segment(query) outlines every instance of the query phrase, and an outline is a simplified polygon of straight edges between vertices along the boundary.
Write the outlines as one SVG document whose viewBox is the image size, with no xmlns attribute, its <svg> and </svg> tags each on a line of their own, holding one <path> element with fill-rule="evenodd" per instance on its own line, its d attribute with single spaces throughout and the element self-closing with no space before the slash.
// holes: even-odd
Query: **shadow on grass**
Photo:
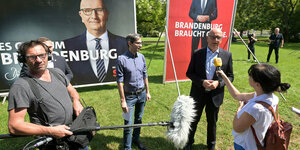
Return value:
<svg viewBox="0 0 300 150">
<path fill-rule="evenodd" d="M 82 87 L 75 89 L 79 92 L 84 92 L 93 91 L 106 90 L 117 89 L 117 86 L 116 85 L 112 83 L 113 84 L 107 85 L 102 85 L 94 86 L 86 87 Z"/>
<path fill-rule="evenodd" d="M 19 137 L 17 138 L 1 139 L 0 142 L 0 149 L 3 150 L 22 150 L 25 145 L 26 147 L 26 144 L 33 140 L 33 137 Z"/>
<path fill-rule="evenodd" d="M 162 84 L 163 80 L 163 76 L 161 75 L 151 75 L 149 76 L 148 77 L 148 82 L 151 83 L 158 83 Z"/>
<path fill-rule="evenodd" d="M 103 134 L 96 134 L 90 144 L 90 148 L 93 150 L 123 150 L 123 138 L 112 136 L 107 136 Z M 156 150 L 176 150 L 172 143 L 169 142 L 166 138 L 160 137 L 151 138 L 149 137 L 141 137 L 140 140 L 146 147 L 147 149 Z M 131 145 L 133 150 L 137 150 L 138 149 L 135 145 Z M 124 130 L 120 131 L 123 132 L 123 131 Z"/>
<path fill-rule="evenodd" d="M 107 136 L 103 134 L 96 134 L 92 140 L 92 141 L 89 146 L 91 150 L 123 150 L 123 138 L 112 136 Z M 176 150 L 172 143 L 169 142 L 166 138 L 160 137 L 154 137 L 156 138 L 148 137 L 141 137 L 140 140 L 147 148 L 147 149 L 156 150 Z M 2 150 L 22 150 L 24 146 L 28 143 L 33 140 L 33 137 L 21 137 L 19 138 L 1 139 L 0 142 L 1 147 L 0 148 Z M 196 149 L 205 147 L 206 146 L 198 145 L 193 145 Z M 138 149 L 135 145 L 131 145 L 133 150 L 138 150 Z M 121 133 L 124 130 L 120 130 Z"/>
<path fill-rule="evenodd" d="M 207 145 L 201 144 L 193 144 L 192 147 L 192 149 L 199 150 L 206 150 L 207 149 Z"/>
<path fill-rule="evenodd" d="M 76 88 L 77 91 L 80 92 L 98 91 L 101 90 L 109 90 L 116 89 L 117 91 L 117 85 L 113 83 L 112 84 L 106 85 L 100 85 L 96 86 L 84 87 Z M 162 83 L 163 81 L 163 76 L 161 75 L 153 75 L 155 76 L 151 75 L 153 76 L 148 76 L 148 79 L 149 83 Z"/>
</svg>

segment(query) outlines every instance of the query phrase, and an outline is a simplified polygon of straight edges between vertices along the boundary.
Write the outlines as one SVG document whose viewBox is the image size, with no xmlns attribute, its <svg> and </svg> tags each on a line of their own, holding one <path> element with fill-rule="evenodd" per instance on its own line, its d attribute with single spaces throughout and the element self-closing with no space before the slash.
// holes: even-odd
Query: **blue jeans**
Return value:
<svg viewBox="0 0 300 150">
<path fill-rule="evenodd" d="M 237 150 L 245 150 L 241 145 L 234 143 L 234 149 Z"/>
<path fill-rule="evenodd" d="M 146 103 L 146 91 L 144 91 L 138 95 L 129 95 L 125 96 L 126 101 L 128 109 L 129 109 L 130 117 L 130 119 L 128 120 L 124 120 L 124 124 L 127 125 L 132 125 L 133 123 L 133 113 L 134 115 L 134 124 L 141 124 L 142 122 L 142 117 L 144 112 L 144 108 Z M 132 128 L 124 128 L 123 137 L 124 149 L 127 150 L 131 150 L 131 145 L 132 141 L 136 141 L 139 139 L 141 127 L 137 128 L 134 128 L 132 137 L 131 139 Z M 134 109 L 135 106 L 135 111 Z"/>
</svg>

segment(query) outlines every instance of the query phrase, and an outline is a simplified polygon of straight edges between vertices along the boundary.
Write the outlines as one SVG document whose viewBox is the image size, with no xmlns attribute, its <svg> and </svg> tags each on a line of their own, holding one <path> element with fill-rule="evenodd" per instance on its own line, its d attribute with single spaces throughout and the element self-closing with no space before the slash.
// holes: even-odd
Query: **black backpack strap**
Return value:
<svg viewBox="0 0 300 150">
<path fill-rule="evenodd" d="M 37 86 L 37 84 L 35 84 L 32 78 L 28 77 L 23 77 L 23 79 L 25 79 L 28 83 L 33 93 L 38 101 L 42 100 L 42 97 L 39 90 Z"/>
<path fill-rule="evenodd" d="M 49 71 L 59 80 L 65 85 L 66 85 L 66 88 L 68 86 L 66 82 L 65 83 L 65 78 L 54 69 L 52 68 L 48 68 Z"/>
<path fill-rule="evenodd" d="M 43 97 L 42 97 L 38 88 L 38 85 L 33 81 L 34 79 L 30 77 L 23 77 L 23 79 L 25 79 L 28 83 L 30 87 L 30 88 L 35 96 L 36 97 L 36 101 L 38 105 L 37 112 L 35 114 L 37 118 L 41 121 L 42 125 L 46 125 L 49 126 L 48 118 L 46 114 L 45 114 L 43 110 L 45 110 L 45 107 L 43 103 Z M 42 118 L 38 116 L 42 115 Z"/>
</svg>

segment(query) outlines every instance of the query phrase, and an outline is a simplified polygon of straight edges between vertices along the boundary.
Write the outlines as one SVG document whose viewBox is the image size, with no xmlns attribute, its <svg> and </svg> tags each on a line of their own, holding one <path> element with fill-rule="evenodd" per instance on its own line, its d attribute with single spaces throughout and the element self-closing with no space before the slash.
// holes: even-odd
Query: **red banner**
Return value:
<svg viewBox="0 0 300 150">
<path fill-rule="evenodd" d="M 177 76 L 177 80 L 186 80 L 188 79 L 185 74 L 188 67 L 192 52 L 193 51 L 202 47 L 206 47 L 206 36 L 207 32 L 212 28 L 219 28 L 223 31 L 224 37 L 219 47 L 229 51 L 231 39 L 233 25 L 237 0 L 179 0 L 169 0 L 168 5 L 167 26 L 167 30 L 168 36 L 165 37 L 169 39 L 169 43 L 166 38 L 165 54 L 164 82 L 175 81 L 171 59 L 169 51 L 169 45 L 170 44 L 171 49 Z"/>
</svg>

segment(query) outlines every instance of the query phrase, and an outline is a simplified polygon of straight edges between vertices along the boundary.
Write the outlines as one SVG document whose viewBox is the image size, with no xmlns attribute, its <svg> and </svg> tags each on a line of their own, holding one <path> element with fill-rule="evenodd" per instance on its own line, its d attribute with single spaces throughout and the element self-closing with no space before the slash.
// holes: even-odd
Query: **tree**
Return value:
<svg viewBox="0 0 300 150">
<path fill-rule="evenodd" d="M 238 2 L 235 22 L 235 26 L 239 31 L 243 31 L 251 29 L 260 30 L 267 29 L 273 32 L 274 28 L 279 27 L 284 36 L 285 41 L 295 40 L 299 39 L 298 35 L 299 31 L 299 22 L 297 16 L 299 16 L 299 0 L 240 0 Z"/>
<path fill-rule="evenodd" d="M 297 22 L 293 19 L 300 20 L 294 17 L 296 17 L 296 11 L 297 5 L 299 9 L 299 0 L 283 0 L 277 1 L 279 0 L 274 0 L 271 4 L 274 15 L 277 17 L 273 19 L 278 23 L 277 26 L 273 26 L 273 28 L 277 27 L 281 28 L 281 30 L 284 36 L 285 41 L 289 41 L 294 38 L 296 33 L 293 33 L 293 31 Z"/>
<path fill-rule="evenodd" d="M 142 34 L 144 36 L 158 36 L 161 29 L 164 28 L 165 24 L 166 10 L 166 0 L 136 0 L 136 11 L 137 23 L 137 27 L 138 33 Z"/>
</svg>

